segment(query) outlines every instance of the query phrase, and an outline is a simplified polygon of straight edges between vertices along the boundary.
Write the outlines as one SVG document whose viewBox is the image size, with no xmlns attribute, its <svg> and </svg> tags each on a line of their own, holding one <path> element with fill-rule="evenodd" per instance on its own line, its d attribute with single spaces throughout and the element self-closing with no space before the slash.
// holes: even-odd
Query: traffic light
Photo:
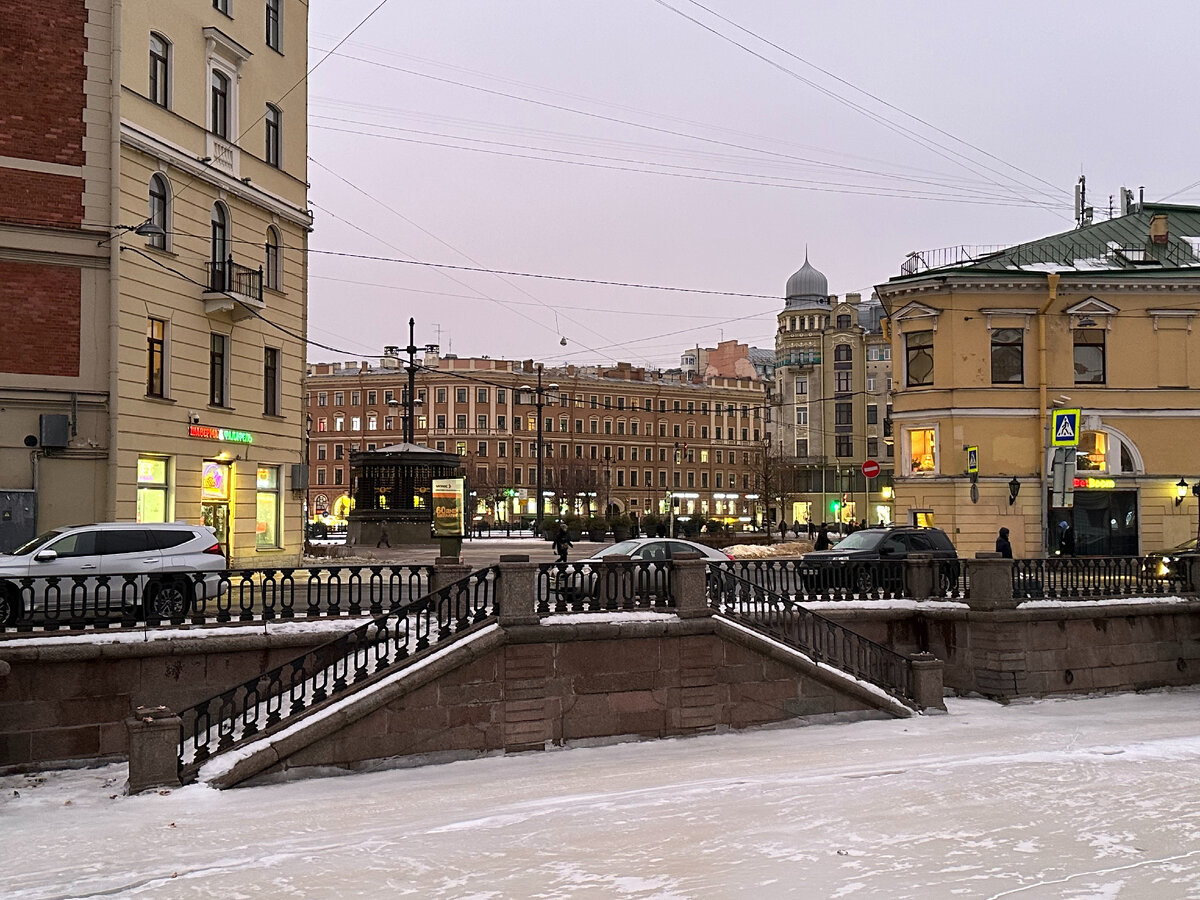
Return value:
<svg viewBox="0 0 1200 900">
<path fill-rule="evenodd" d="M 841 501 L 837 499 L 830 500 L 829 510 L 832 518 L 836 519 L 841 508 Z"/>
</svg>

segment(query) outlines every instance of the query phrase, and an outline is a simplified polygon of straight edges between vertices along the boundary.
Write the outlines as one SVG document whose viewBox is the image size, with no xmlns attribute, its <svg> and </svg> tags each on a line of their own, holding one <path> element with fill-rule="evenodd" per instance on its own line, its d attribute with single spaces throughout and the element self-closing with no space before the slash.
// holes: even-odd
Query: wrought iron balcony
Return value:
<svg viewBox="0 0 1200 900">
<path fill-rule="evenodd" d="M 223 260 L 214 260 L 206 263 L 206 283 L 203 295 L 207 314 L 228 310 L 236 321 L 254 315 L 251 308 L 264 309 L 263 292 L 263 267 L 253 269 L 236 263 L 230 257 Z"/>
</svg>

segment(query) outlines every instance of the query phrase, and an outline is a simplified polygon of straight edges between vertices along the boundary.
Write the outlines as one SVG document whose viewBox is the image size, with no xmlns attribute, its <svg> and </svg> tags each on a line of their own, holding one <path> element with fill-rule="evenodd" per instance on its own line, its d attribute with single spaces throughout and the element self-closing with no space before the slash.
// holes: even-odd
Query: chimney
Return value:
<svg viewBox="0 0 1200 900">
<path fill-rule="evenodd" d="M 847 293 L 845 298 L 845 302 L 849 304 L 857 304 L 861 302 L 861 293 Z"/>
<path fill-rule="evenodd" d="M 1151 217 L 1149 228 L 1150 239 L 1153 243 L 1160 244 L 1166 244 L 1168 241 L 1168 216 L 1165 214 L 1156 214 Z"/>
</svg>

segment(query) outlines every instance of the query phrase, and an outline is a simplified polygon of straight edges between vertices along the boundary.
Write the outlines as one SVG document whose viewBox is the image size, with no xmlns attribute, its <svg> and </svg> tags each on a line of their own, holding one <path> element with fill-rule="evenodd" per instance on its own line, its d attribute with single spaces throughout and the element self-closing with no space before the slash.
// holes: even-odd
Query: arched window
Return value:
<svg viewBox="0 0 1200 900">
<path fill-rule="evenodd" d="M 228 213 L 222 203 L 218 202 L 213 205 L 211 216 L 211 269 L 210 288 L 217 290 L 229 290 L 231 286 L 232 270 L 228 264 L 230 260 L 230 226 Z"/>
<path fill-rule="evenodd" d="M 851 346 L 846 344 L 840 344 L 835 348 L 834 357 L 835 362 L 850 362 L 853 358 L 853 350 Z"/>
<path fill-rule="evenodd" d="M 156 173 L 151 177 L 149 185 L 149 214 L 147 222 L 161 229 L 161 233 L 149 236 L 149 246 L 166 250 L 168 244 L 167 237 L 169 231 L 170 209 L 170 190 L 168 181 L 162 174 Z"/>
<path fill-rule="evenodd" d="M 269 226 L 266 233 L 264 278 L 266 287 L 276 290 L 282 290 L 282 249 L 280 236 L 278 230 L 273 226 Z"/>
<path fill-rule="evenodd" d="M 219 138 L 228 139 L 230 128 L 230 87 L 231 83 L 229 77 L 220 72 L 213 69 L 211 83 L 210 110 L 210 130 Z"/>
<path fill-rule="evenodd" d="M 156 104 L 165 108 L 170 108 L 170 87 L 171 65 L 170 42 L 162 35 L 151 32 L 149 47 L 149 73 L 148 96 Z"/>
</svg>

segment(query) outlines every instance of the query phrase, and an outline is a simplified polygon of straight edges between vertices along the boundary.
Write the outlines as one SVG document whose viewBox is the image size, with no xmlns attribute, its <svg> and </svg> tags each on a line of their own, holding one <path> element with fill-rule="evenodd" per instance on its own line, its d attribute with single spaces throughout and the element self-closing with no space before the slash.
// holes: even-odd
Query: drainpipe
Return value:
<svg viewBox="0 0 1200 900">
<path fill-rule="evenodd" d="M 1057 289 L 1060 277 L 1059 273 L 1049 273 L 1047 277 L 1048 291 L 1047 299 L 1038 312 L 1039 397 L 1039 408 L 1038 412 L 1039 432 L 1043 437 L 1040 453 L 1039 470 L 1041 478 L 1041 538 L 1043 554 L 1048 550 L 1049 504 L 1047 498 L 1049 473 L 1046 461 L 1050 444 L 1049 440 L 1047 404 L 1047 350 L 1046 317 L 1049 309 L 1057 298 Z"/>
<path fill-rule="evenodd" d="M 110 252 L 108 351 L 108 439 L 107 490 L 105 511 L 107 520 L 115 521 L 117 517 L 117 488 L 119 475 L 118 452 L 118 394 L 120 387 L 120 281 L 119 274 L 121 237 L 119 233 L 108 242 Z M 120 119 L 121 67 L 121 25 L 122 15 L 121 0 L 113 0 L 111 17 L 110 86 L 110 155 L 109 178 L 110 225 L 119 226 L 121 218 L 120 156 L 121 152 Z"/>
</svg>

